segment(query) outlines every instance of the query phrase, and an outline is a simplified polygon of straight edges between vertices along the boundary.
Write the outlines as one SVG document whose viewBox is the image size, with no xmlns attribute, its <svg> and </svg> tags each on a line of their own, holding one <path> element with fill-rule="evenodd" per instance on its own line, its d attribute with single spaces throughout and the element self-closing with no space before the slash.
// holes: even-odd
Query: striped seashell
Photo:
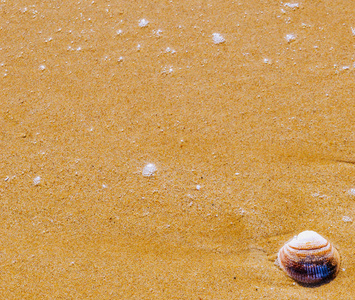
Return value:
<svg viewBox="0 0 355 300">
<path fill-rule="evenodd" d="M 340 266 L 340 257 L 338 252 L 333 245 L 320 235 L 313 231 L 304 231 L 285 244 L 278 253 L 277 261 L 279 265 L 287 274 L 289 276 L 300 283 L 308 285 L 315 285 L 327 282 L 336 277 Z"/>
</svg>

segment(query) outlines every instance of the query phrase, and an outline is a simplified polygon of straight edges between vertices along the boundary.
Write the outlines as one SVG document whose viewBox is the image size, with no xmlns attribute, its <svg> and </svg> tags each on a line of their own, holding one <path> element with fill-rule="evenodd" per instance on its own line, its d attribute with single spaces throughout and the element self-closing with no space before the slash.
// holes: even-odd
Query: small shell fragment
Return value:
<svg viewBox="0 0 355 300">
<path fill-rule="evenodd" d="M 157 170 L 156 166 L 154 164 L 150 163 L 148 163 L 143 169 L 142 174 L 143 176 L 148 177 L 153 176 L 154 174 Z"/>
<path fill-rule="evenodd" d="M 304 231 L 285 244 L 278 253 L 277 261 L 279 265 L 290 277 L 299 282 L 308 285 L 315 285 L 325 283 L 336 277 L 340 266 L 340 257 L 338 252 L 332 244 L 316 232 L 312 231 Z"/>
<path fill-rule="evenodd" d="M 213 33 L 212 35 L 213 41 L 216 44 L 220 44 L 225 42 L 225 40 L 223 36 L 221 34 L 217 33 Z"/>
</svg>

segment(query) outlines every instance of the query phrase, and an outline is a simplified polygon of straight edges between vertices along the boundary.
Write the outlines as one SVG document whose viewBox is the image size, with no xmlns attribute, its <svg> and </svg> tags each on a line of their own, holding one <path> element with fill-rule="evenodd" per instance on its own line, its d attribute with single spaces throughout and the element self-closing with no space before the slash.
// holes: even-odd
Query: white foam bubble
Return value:
<svg viewBox="0 0 355 300">
<path fill-rule="evenodd" d="M 142 174 L 143 176 L 148 177 L 153 176 L 154 174 L 157 170 L 156 166 L 154 164 L 150 163 L 148 163 L 143 169 Z"/>
<path fill-rule="evenodd" d="M 285 3 L 284 6 L 294 9 L 297 8 L 299 8 L 299 3 Z"/>
<path fill-rule="evenodd" d="M 295 40 L 296 38 L 297 37 L 293 34 L 287 34 L 285 37 L 286 41 L 289 43 Z"/>
<path fill-rule="evenodd" d="M 165 66 L 162 71 L 163 74 L 169 74 L 173 72 L 174 70 L 172 66 Z"/>
<path fill-rule="evenodd" d="M 344 222 L 352 222 L 353 221 L 351 217 L 345 216 L 343 216 L 342 219 Z"/>
<path fill-rule="evenodd" d="M 33 183 L 35 185 L 39 185 L 41 180 L 41 178 L 42 177 L 38 176 L 34 178 Z"/>
<path fill-rule="evenodd" d="M 173 49 L 169 47 L 168 46 L 165 50 L 166 53 L 170 53 L 173 54 L 177 52 Z"/>
<path fill-rule="evenodd" d="M 348 192 L 350 195 L 355 196 L 355 188 L 351 188 Z"/>
<path fill-rule="evenodd" d="M 223 36 L 219 33 L 214 33 L 212 34 L 213 42 L 216 44 L 220 44 L 225 42 L 225 40 Z"/>
<path fill-rule="evenodd" d="M 149 23 L 150 22 L 145 19 L 142 19 L 140 20 L 138 25 L 140 26 L 138 27 L 147 27 Z"/>
<path fill-rule="evenodd" d="M 160 29 L 156 30 L 153 30 L 153 34 L 157 36 L 158 37 L 160 37 L 162 32 L 164 32 Z"/>
</svg>

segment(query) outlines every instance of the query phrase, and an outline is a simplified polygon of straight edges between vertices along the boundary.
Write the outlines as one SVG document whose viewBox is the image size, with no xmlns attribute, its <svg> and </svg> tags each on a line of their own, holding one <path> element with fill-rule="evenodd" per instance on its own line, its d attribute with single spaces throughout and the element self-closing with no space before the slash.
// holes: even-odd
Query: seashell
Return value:
<svg viewBox="0 0 355 300">
<path fill-rule="evenodd" d="M 300 283 L 308 285 L 315 285 L 327 282 L 335 278 L 339 270 L 340 264 L 340 257 L 338 252 L 332 244 L 316 232 L 312 231 L 303 231 L 285 244 L 278 253 L 277 261 L 279 265 L 287 274 L 289 276 Z"/>
</svg>

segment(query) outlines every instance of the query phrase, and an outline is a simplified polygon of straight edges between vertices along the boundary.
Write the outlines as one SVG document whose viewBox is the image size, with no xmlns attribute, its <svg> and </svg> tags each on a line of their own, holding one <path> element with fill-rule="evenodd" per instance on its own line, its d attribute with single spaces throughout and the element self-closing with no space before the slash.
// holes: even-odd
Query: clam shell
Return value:
<svg viewBox="0 0 355 300">
<path fill-rule="evenodd" d="M 290 277 L 299 282 L 307 285 L 320 284 L 327 282 L 334 278 L 338 273 L 340 265 L 340 257 L 338 252 L 332 244 L 316 232 L 312 231 L 304 231 L 285 244 L 279 251 L 277 260 L 279 265 Z"/>
</svg>

